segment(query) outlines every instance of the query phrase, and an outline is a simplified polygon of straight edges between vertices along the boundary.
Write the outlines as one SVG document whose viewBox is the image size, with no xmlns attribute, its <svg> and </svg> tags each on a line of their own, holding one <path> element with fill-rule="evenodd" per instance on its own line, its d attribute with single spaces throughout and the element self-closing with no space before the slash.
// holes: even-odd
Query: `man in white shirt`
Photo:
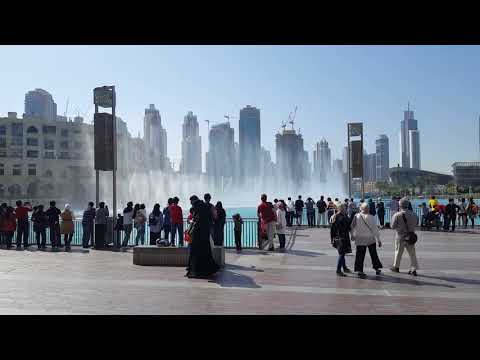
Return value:
<svg viewBox="0 0 480 360">
<path fill-rule="evenodd" d="M 289 196 L 286 205 L 287 205 L 286 218 L 287 226 L 290 227 L 293 225 L 294 206 L 294 204 Z"/>
</svg>

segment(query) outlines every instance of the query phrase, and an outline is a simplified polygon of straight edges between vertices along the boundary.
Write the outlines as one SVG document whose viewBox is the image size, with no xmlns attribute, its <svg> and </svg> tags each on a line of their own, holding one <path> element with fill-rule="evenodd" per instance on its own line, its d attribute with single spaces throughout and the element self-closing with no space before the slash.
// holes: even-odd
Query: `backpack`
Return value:
<svg viewBox="0 0 480 360">
<path fill-rule="evenodd" d="M 152 226 L 154 226 L 158 224 L 158 221 L 156 217 L 152 214 L 149 217 L 149 224 L 147 225 Z"/>
</svg>

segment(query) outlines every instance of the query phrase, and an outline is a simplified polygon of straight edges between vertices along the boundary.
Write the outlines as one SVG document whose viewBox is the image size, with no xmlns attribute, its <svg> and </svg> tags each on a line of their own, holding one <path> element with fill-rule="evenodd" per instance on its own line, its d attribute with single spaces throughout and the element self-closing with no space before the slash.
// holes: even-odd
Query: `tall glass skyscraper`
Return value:
<svg viewBox="0 0 480 360">
<path fill-rule="evenodd" d="M 260 176 L 260 171 L 259 167 L 260 163 L 259 160 L 261 149 L 260 111 L 260 110 L 247 104 L 247 106 L 240 110 L 239 125 L 239 145 L 240 175 L 242 179 L 250 177 Z"/>
<path fill-rule="evenodd" d="M 375 140 L 376 146 L 376 181 L 386 181 L 389 175 L 388 170 L 389 172 L 389 138 L 385 135 L 381 135 Z"/>
<path fill-rule="evenodd" d="M 201 174 L 202 170 L 202 161 L 201 138 L 199 135 L 199 125 L 197 120 L 197 116 L 193 114 L 190 110 L 184 118 L 184 122 L 182 128 L 182 159 L 180 167 L 180 171 L 185 174 Z"/>
<path fill-rule="evenodd" d="M 146 155 L 146 161 L 148 161 L 148 166 L 153 169 L 158 169 L 165 170 L 169 162 L 167 156 L 167 135 L 166 130 L 162 127 L 161 118 L 158 108 L 157 110 L 154 104 L 150 104 L 148 109 L 145 109 L 144 124 L 144 136 Z"/>
<path fill-rule="evenodd" d="M 400 151 L 401 159 L 401 166 L 408 168 L 420 168 L 420 138 L 418 130 L 418 123 L 416 119 L 414 119 L 414 112 L 409 109 L 409 107 L 404 113 L 404 119 L 401 123 L 400 142 L 401 147 Z M 410 131 L 416 131 L 413 137 L 417 143 L 415 144 L 415 148 L 413 152 L 411 150 L 411 138 Z"/>
<path fill-rule="evenodd" d="M 39 88 L 28 92 L 25 96 L 25 108 L 24 117 L 33 117 L 47 120 L 48 121 L 56 121 L 57 117 L 57 106 L 52 97 L 51 94 L 44 90 Z"/>
</svg>

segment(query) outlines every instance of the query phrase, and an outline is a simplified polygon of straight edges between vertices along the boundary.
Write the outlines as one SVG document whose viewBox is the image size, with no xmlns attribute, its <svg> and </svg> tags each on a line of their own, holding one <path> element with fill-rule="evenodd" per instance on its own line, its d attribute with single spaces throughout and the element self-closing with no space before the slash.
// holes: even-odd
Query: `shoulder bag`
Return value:
<svg viewBox="0 0 480 360">
<path fill-rule="evenodd" d="M 414 232 L 410 231 L 408 227 L 408 223 L 406 217 L 404 212 L 402 215 L 403 220 L 407 229 L 407 233 L 404 237 L 404 239 L 409 245 L 413 245 L 417 242 L 418 238 L 417 234 Z"/>
</svg>

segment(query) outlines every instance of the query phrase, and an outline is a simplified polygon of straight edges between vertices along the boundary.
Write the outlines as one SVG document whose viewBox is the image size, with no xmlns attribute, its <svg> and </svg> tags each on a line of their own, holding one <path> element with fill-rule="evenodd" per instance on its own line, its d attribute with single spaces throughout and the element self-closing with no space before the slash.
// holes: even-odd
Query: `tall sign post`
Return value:
<svg viewBox="0 0 480 360">
<path fill-rule="evenodd" d="M 112 171 L 112 203 L 113 211 L 112 215 L 113 223 L 112 234 L 114 246 L 116 243 L 116 233 L 115 229 L 116 217 L 116 183 L 117 155 L 116 144 L 117 140 L 116 133 L 116 119 L 115 115 L 116 105 L 116 99 L 115 86 L 103 86 L 94 89 L 94 103 L 95 107 L 94 124 L 94 166 L 96 173 L 96 205 L 98 208 L 99 202 L 99 171 Z M 112 109 L 112 113 L 99 113 L 99 107 Z"/>
<path fill-rule="evenodd" d="M 352 179 L 357 178 L 361 178 L 361 184 L 362 198 L 364 198 L 364 184 L 363 161 L 363 123 L 347 123 L 347 133 L 348 155 L 348 180 L 349 196 L 352 197 Z"/>
</svg>

